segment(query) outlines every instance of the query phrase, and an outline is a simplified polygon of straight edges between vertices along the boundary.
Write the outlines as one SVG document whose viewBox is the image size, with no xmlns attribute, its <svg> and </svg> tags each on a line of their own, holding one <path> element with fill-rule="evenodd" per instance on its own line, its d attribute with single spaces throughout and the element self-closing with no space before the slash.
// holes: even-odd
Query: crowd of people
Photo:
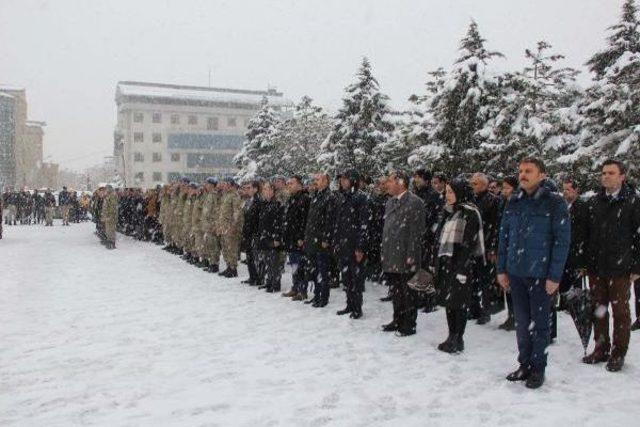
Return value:
<svg viewBox="0 0 640 427">
<path fill-rule="evenodd" d="M 65 187 L 56 196 L 51 189 L 14 191 L 10 186 L 3 191 L 0 201 L 0 217 L 2 221 L 0 225 L 0 240 L 2 236 L 2 225 L 6 226 L 43 224 L 47 226 L 53 226 L 53 220 L 57 208 L 65 226 L 73 222 L 78 223 L 89 219 L 88 214 L 91 198 L 88 194 L 79 194 L 75 191 L 69 190 Z"/>
<path fill-rule="evenodd" d="M 441 306 L 445 308 L 449 335 L 437 349 L 454 354 L 464 350 L 464 332 L 470 318 L 483 325 L 507 303 L 507 319 L 499 328 L 516 331 L 519 368 L 507 376 L 508 381 L 524 381 L 529 388 L 538 388 L 544 383 L 548 346 L 557 333 L 555 313 L 566 305 L 565 297 L 573 289 L 589 286 L 593 300 L 595 349 L 582 360 L 588 364 L 605 363 L 608 371 L 622 370 L 632 330 L 640 329 L 639 320 L 632 323 L 629 304 L 631 285 L 635 288 L 636 316 L 640 315 L 640 196 L 626 180 L 626 166 L 612 159 L 602 165 L 601 188 L 587 198 L 580 184 L 569 178 L 561 180 L 561 189 L 548 177 L 544 163 L 535 157 L 521 160 L 518 175 L 497 180 L 481 172 L 452 178 L 418 169 L 412 176 L 400 171 L 372 180 L 348 170 L 338 175 L 334 184 L 326 173 L 317 173 L 310 180 L 299 176 L 266 178 L 240 183 L 231 178 L 210 178 L 200 185 L 186 179 L 142 193 L 137 189 L 100 190 L 93 201 L 100 235 L 115 247 L 115 229 L 140 239 L 165 242 L 165 250 L 204 270 L 230 279 L 238 276 L 238 265 L 244 252 L 249 277 L 241 282 L 273 294 L 283 291 L 281 281 L 287 259 L 291 265 L 292 288 L 281 295 L 317 308 L 328 306 L 331 289 L 342 287 L 346 294 L 346 306 L 336 313 L 357 319 L 363 316 L 363 294 L 367 279 L 387 284 L 390 292 L 383 300 L 393 302 L 393 318 L 381 329 L 403 337 L 415 334 L 418 309 L 430 312 Z M 432 279 L 421 293 L 413 283 L 417 277 Z M 613 312 L 613 341 L 609 335 L 609 311 Z"/>
</svg>

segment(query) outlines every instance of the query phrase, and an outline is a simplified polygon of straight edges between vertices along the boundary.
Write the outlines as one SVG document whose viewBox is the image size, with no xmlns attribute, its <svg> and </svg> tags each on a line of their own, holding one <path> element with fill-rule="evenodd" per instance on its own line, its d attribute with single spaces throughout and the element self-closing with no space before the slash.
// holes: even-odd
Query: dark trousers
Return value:
<svg viewBox="0 0 640 427">
<path fill-rule="evenodd" d="M 279 258 L 280 256 L 280 252 L 274 249 L 258 250 L 258 274 L 263 284 L 267 286 L 267 288 L 276 291 L 280 290 L 281 271 Z"/>
<path fill-rule="evenodd" d="M 340 266 L 342 273 L 342 279 L 346 294 L 347 303 L 347 307 L 351 312 L 358 313 L 362 313 L 363 296 L 363 292 L 366 273 L 364 261 L 358 264 L 354 259 L 340 259 Z"/>
<path fill-rule="evenodd" d="M 530 278 L 523 278 L 515 276 L 510 276 L 511 288 L 516 326 L 517 341 L 519 354 L 518 359 L 519 363 L 540 372 L 544 372 L 547 362 L 546 350 L 550 339 L 550 321 L 551 297 L 547 293 L 545 287 L 546 279 Z"/>
<path fill-rule="evenodd" d="M 319 252 L 309 255 L 311 266 L 311 276 L 314 283 L 314 293 L 313 302 L 328 303 L 330 292 L 330 278 L 329 274 L 330 264 L 330 257 L 328 253 L 324 252 Z"/>
<path fill-rule="evenodd" d="M 594 336 L 596 344 L 596 350 L 603 352 L 609 352 L 611 346 L 609 334 L 609 304 L 613 313 L 613 347 L 611 353 L 612 357 L 624 357 L 627 353 L 630 336 L 631 316 L 629 304 L 630 294 L 630 280 L 629 276 L 613 278 L 602 278 L 590 275 L 589 280 L 592 297 L 594 313 Z"/>
<path fill-rule="evenodd" d="M 254 284 L 259 284 L 258 263 L 258 256 L 257 258 L 258 253 L 257 249 L 251 244 L 246 251 L 246 255 L 247 265 L 249 276 L 249 280 Z"/>
<path fill-rule="evenodd" d="M 289 259 L 291 264 L 293 265 L 292 274 L 293 291 L 303 294 L 307 293 L 308 282 L 307 277 L 307 261 L 305 255 L 302 251 L 294 250 L 289 253 Z"/>
<path fill-rule="evenodd" d="M 410 332 L 415 330 L 416 326 L 417 313 L 416 300 L 416 293 L 408 287 L 407 283 L 414 273 L 384 273 L 389 285 L 393 303 L 393 321 L 397 326 L 399 331 L 404 332 Z"/>
<path fill-rule="evenodd" d="M 490 262 L 485 263 L 487 264 L 477 263 L 477 272 L 473 281 L 473 294 L 471 304 L 471 318 L 477 318 L 490 314 L 490 306 L 492 305 L 490 287 L 494 285 L 496 275 L 495 272 L 495 265 Z"/>
<path fill-rule="evenodd" d="M 634 288 L 635 308 L 635 314 L 637 319 L 640 319 L 640 279 L 639 279 L 634 282 Z"/>
<path fill-rule="evenodd" d="M 456 335 L 462 338 L 465 332 L 468 314 L 466 308 L 460 309 L 455 309 L 447 308 L 446 311 L 447 322 L 450 336 Z"/>
</svg>

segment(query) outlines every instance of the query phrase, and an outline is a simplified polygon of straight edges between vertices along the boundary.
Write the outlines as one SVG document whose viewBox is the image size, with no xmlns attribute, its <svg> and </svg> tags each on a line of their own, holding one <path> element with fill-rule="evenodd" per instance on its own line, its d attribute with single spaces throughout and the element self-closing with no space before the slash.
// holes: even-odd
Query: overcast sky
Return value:
<svg viewBox="0 0 640 427">
<path fill-rule="evenodd" d="M 422 92 L 427 71 L 441 66 L 448 67 L 456 57 L 458 44 L 472 18 L 476 20 L 489 48 L 503 52 L 507 57 L 496 64 L 505 70 L 522 67 L 524 50 L 544 38 L 567 57 L 566 65 L 580 67 L 591 54 L 605 46 L 605 29 L 618 20 L 622 0 L 353 0 L 277 0 L 111 0 L 105 1 L 67 0 L 0 0 L 0 84 L 26 87 L 30 119 L 46 121 L 45 157 L 66 167 L 78 170 L 97 163 L 112 153 L 112 136 L 116 118 L 114 96 L 117 80 L 133 80 L 207 86 L 209 67 L 213 72 L 213 86 L 263 90 L 273 85 L 294 101 L 307 93 L 321 105 L 333 110 L 339 106 L 343 88 L 351 81 L 362 56 L 368 56 L 381 86 L 395 105 L 402 106 L 409 94 Z"/>
</svg>

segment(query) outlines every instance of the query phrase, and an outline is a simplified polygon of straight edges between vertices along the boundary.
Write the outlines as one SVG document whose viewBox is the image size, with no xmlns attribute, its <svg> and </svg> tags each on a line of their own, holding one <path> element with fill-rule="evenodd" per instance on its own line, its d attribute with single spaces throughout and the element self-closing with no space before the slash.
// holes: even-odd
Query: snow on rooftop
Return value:
<svg viewBox="0 0 640 427">
<path fill-rule="evenodd" d="M 270 104 L 276 106 L 281 106 L 290 104 L 290 102 L 283 97 L 282 93 L 274 91 L 261 91 L 219 88 L 146 83 L 136 82 L 119 82 L 117 86 L 117 96 L 136 96 L 152 98 L 166 98 L 195 101 L 232 102 L 254 104 L 259 105 L 265 95 Z"/>
<path fill-rule="evenodd" d="M 0 85 L 0 92 L 3 91 L 14 91 L 12 92 L 19 91 L 25 91 L 25 88 L 20 87 L 16 87 L 10 86 Z"/>
</svg>

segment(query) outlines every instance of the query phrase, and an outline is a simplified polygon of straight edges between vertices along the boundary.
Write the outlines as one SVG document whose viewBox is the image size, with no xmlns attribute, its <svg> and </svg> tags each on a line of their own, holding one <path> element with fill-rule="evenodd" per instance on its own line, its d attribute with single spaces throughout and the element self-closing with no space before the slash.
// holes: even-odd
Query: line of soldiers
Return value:
<svg viewBox="0 0 640 427">
<path fill-rule="evenodd" d="M 70 217 L 74 223 L 87 219 L 88 207 L 90 203 L 90 197 L 86 194 L 79 197 L 74 191 L 68 192 L 65 187 L 59 194 L 57 200 L 51 189 L 16 192 L 8 188 L 3 192 L 0 202 L 4 205 L 1 216 L 5 225 L 32 225 L 44 223 L 45 226 L 52 226 L 56 207 L 59 207 L 63 218 L 63 225 L 68 225 Z"/>
</svg>

